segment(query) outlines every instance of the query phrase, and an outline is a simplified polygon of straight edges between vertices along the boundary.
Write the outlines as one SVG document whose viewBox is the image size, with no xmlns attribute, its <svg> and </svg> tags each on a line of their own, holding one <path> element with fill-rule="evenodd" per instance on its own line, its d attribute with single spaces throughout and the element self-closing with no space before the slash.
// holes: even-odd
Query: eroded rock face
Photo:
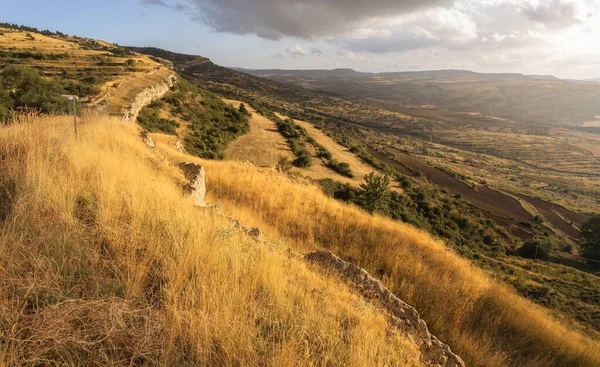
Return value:
<svg viewBox="0 0 600 367">
<path fill-rule="evenodd" d="M 186 154 L 187 153 L 184 146 L 181 141 L 177 136 L 175 139 L 174 145 L 177 150 L 181 153 L 182 153 Z"/>
<path fill-rule="evenodd" d="M 379 302 L 383 308 L 391 314 L 393 324 L 408 334 L 416 343 L 421 353 L 421 361 L 425 366 L 458 367 L 465 367 L 464 362 L 459 356 L 453 353 L 448 345 L 441 342 L 430 333 L 424 320 L 420 319 L 418 312 L 411 306 L 399 299 L 378 280 L 369 275 L 366 270 L 347 262 L 327 251 L 319 251 L 305 255 L 307 260 L 320 265 L 324 268 L 335 272 L 358 289 L 361 294 L 365 297 Z"/>
<path fill-rule="evenodd" d="M 153 102 L 161 99 L 170 89 L 175 83 L 177 79 L 175 73 L 166 78 L 166 79 L 151 87 L 146 88 L 136 95 L 133 101 L 124 114 L 123 119 L 130 121 L 135 121 L 141 109 Z"/>
<path fill-rule="evenodd" d="M 147 130 L 143 129 L 142 130 L 140 133 L 140 136 L 144 142 L 145 143 L 151 148 L 156 148 L 156 146 L 152 139 L 149 132 Z"/>
<path fill-rule="evenodd" d="M 192 199 L 195 206 L 200 207 L 206 207 L 205 199 L 206 189 L 206 177 L 204 168 L 200 165 L 193 163 L 179 163 L 179 167 L 181 168 L 189 182 L 184 188 L 184 189 L 189 195 Z"/>
</svg>

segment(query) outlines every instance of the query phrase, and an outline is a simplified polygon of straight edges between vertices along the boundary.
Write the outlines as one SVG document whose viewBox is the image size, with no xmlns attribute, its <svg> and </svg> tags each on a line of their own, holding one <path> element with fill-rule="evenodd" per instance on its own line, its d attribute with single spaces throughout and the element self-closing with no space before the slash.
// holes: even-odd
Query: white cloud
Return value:
<svg viewBox="0 0 600 367">
<path fill-rule="evenodd" d="M 300 45 L 296 44 L 294 47 L 285 49 L 285 53 L 292 57 L 299 57 L 306 56 L 306 52 L 305 51 Z"/>
</svg>

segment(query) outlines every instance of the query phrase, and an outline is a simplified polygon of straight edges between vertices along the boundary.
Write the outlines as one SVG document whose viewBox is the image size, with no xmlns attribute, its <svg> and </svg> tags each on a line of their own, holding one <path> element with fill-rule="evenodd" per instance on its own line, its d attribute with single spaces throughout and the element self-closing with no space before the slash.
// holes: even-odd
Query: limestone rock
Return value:
<svg viewBox="0 0 600 367">
<path fill-rule="evenodd" d="M 142 108 L 153 102 L 161 99 L 170 89 L 175 84 L 177 79 L 174 73 L 166 79 L 151 87 L 146 88 L 137 94 L 132 102 L 123 116 L 123 119 L 130 121 L 135 121 Z"/>
<path fill-rule="evenodd" d="M 185 153 L 187 153 L 184 146 L 178 137 L 176 137 L 175 140 L 174 145 L 177 150 L 181 153 L 187 154 Z"/>
<path fill-rule="evenodd" d="M 347 262 L 327 251 L 318 251 L 305 255 L 306 259 L 323 267 L 338 273 L 342 278 L 350 283 L 365 297 L 379 303 L 392 316 L 392 323 L 405 332 L 415 341 L 421 353 L 421 360 L 424 365 L 429 366 L 454 367 L 465 367 L 464 362 L 460 357 L 452 352 L 449 346 L 441 342 L 430 333 L 424 320 L 420 319 L 418 312 L 411 306 L 399 299 L 378 280 L 369 275 L 364 269 Z"/>
<path fill-rule="evenodd" d="M 144 142 L 145 143 L 151 148 L 156 148 L 156 146 L 152 139 L 149 132 L 145 129 L 142 129 L 140 136 Z"/>
<path fill-rule="evenodd" d="M 195 206 L 200 207 L 206 207 L 205 199 L 206 189 L 206 184 L 205 171 L 203 166 L 192 163 L 180 163 L 179 166 L 182 170 L 189 181 L 187 185 L 183 188 L 189 195 L 192 199 Z"/>
</svg>

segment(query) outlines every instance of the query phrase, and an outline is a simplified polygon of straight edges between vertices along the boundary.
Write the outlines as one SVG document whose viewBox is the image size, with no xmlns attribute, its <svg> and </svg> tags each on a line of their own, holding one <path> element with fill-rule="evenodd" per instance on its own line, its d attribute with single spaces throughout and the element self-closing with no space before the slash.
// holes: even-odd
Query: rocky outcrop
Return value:
<svg viewBox="0 0 600 367">
<path fill-rule="evenodd" d="M 417 345 L 421 353 L 421 361 L 425 366 L 456 367 L 465 367 L 464 363 L 460 357 L 453 353 L 448 345 L 443 343 L 430 333 L 424 320 L 420 319 L 418 312 L 411 306 L 399 299 L 378 280 L 369 275 L 366 270 L 347 262 L 327 251 L 319 251 L 305 255 L 306 259 L 336 273 L 357 288 L 363 296 L 379 303 L 390 315 L 394 325 L 409 335 Z"/>
<path fill-rule="evenodd" d="M 173 144 L 174 146 L 180 153 L 187 154 L 187 153 L 184 146 L 181 141 L 177 136 Z"/>
<path fill-rule="evenodd" d="M 189 196 L 193 201 L 195 206 L 200 207 L 206 207 L 205 198 L 206 191 L 205 178 L 205 171 L 203 166 L 193 163 L 179 163 L 179 166 L 182 170 L 186 177 L 189 181 L 187 185 L 184 186 L 184 190 Z"/>
<path fill-rule="evenodd" d="M 141 133 L 140 131 L 140 136 L 146 145 L 153 149 L 157 147 L 156 146 L 152 139 L 151 135 L 150 134 L 146 129 L 142 129 Z"/>
<path fill-rule="evenodd" d="M 135 121 L 142 108 L 153 102 L 161 99 L 170 89 L 176 82 L 177 78 L 175 74 L 172 74 L 162 81 L 150 87 L 144 89 L 135 96 L 133 101 L 127 109 L 122 118 L 129 121 Z"/>
<path fill-rule="evenodd" d="M 260 242 L 263 238 L 263 234 L 260 228 L 249 227 L 240 223 L 239 221 L 233 218 L 228 217 L 227 219 L 231 224 L 245 233 L 250 237 Z"/>
</svg>

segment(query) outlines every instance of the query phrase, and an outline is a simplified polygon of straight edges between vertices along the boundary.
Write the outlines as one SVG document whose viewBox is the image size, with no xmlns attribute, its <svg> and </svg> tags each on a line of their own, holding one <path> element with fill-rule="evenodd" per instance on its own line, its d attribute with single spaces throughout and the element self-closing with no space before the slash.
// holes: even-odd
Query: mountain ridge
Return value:
<svg viewBox="0 0 600 367">
<path fill-rule="evenodd" d="M 307 77 L 410 77 L 454 77 L 477 76 L 485 78 L 494 79 L 523 80 L 563 80 L 552 75 L 530 75 L 519 73 L 482 73 L 469 70 L 459 69 L 444 69 L 434 70 L 412 71 L 380 72 L 363 72 L 348 68 L 322 69 L 251 69 L 236 67 L 227 67 L 233 70 L 259 76 L 274 75 L 289 75 Z"/>
</svg>

